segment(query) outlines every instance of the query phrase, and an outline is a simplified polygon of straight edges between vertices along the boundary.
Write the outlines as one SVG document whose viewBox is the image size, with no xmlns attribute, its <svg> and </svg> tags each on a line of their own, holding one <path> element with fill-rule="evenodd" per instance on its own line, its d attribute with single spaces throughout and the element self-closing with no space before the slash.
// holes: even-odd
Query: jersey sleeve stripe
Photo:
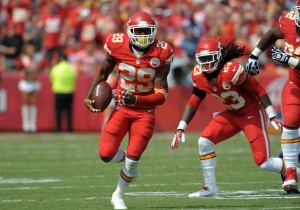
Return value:
<svg viewBox="0 0 300 210">
<path fill-rule="evenodd" d="M 110 55 L 111 55 L 111 50 L 108 49 L 107 44 L 105 44 L 104 47 L 105 51 Z"/>
<path fill-rule="evenodd" d="M 154 88 L 154 92 L 157 93 L 162 93 L 164 96 L 166 100 L 168 96 L 168 93 L 165 89 L 161 88 Z"/>
<path fill-rule="evenodd" d="M 236 84 L 239 78 L 239 77 L 243 71 L 244 69 L 240 64 L 239 68 L 235 74 L 231 81 L 233 84 Z"/>
<path fill-rule="evenodd" d="M 172 62 L 174 57 L 174 54 L 173 54 L 166 60 L 166 64 L 168 64 Z"/>
</svg>

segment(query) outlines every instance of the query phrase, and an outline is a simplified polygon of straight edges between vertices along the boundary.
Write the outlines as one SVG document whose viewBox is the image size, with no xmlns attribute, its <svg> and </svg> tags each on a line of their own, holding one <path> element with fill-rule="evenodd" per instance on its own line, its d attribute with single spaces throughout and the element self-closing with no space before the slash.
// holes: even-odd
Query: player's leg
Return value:
<svg viewBox="0 0 300 210">
<path fill-rule="evenodd" d="M 283 169 L 284 167 L 284 169 L 280 175 L 282 182 L 284 182 L 286 177 L 285 175 L 286 169 L 285 163 Z M 296 188 L 290 191 L 287 191 L 287 193 L 291 193 L 300 194 L 300 191 Z M 300 168 L 297 168 L 296 170 L 297 178 L 300 177 Z M 282 159 L 282 160 L 284 164 L 283 155 L 282 151 L 281 151 L 278 156 L 278 157 Z M 298 161 L 300 164 L 300 153 L 298 156 Z"/>
<path fill-rule="evenodd" d="M 284 124 L 284 126 L 281 137 L 281 146 L 286 167 L 285 179 L 283 183 L 282 188 L 288 192 L 298 188 L 298 184 L 296 168 L 298 163 L 298 159 L 300 148 L 300 136 L 298 130 L 300 126 L 300 88 L 293 83 L 288 79 L 284 86 L 282 93 L 282 109 Z"/>
<path fill-rule="evenodd" d="M 126 154 L 124 150 L 119 147 L 121 143 L 128 130 L 130 123 L 126 113 L 125 114 L 122 108 L 121 108 L 117 110 L 114 110 L 105 126 L 100 138 L 99 145 L 99 156 L 104 162 L 117 163 L 121 162 L 125 160 Z M 115 209 L 127 209 L 123 197 L 117 194 L 113 194 L 111 201 Z M 120 183 L 120 178 L 119 181 Z"/>
<path fill-rule="evenodd" d="M 117 188 L 116 189 L 112 196 L 112 203 L 116 208 L 116 206 L 121 207 L 126 207 L 125 203 L 123 199 L 126 191 L 130 184 L 136 179 L 138 172 L 139 161 L 149 142 L 153 134 L 154 130 L 154 124 L 155 122 L 154 113 L 149 113 L 147 112 L 143 113 L 133 112 L 131 113 L 134 118 L 129 129 L 129 141 L 127 151 L 127 156 L 125 159 L 125 166 L 121 169 Z"/>
<path fill-rule="evenodd" d="M 284 167 L 283 161 L 279 158 L 271 157 L 270 152 L 270 144 L 269 139 L 266 128 L 267 122 L 267 118 L 264 109 L 260 109 L 256 113 L 252 113 L 253 117 L 249 119 L 243 120 L 240 122 L 243 127 L 243 130 L 249 142 L 252 153 L 255 163 L 263 169 L 266 170 L 279 173 L 283 170 L 283 165 Z"/>
<path fill-rule="evenodd" d="M 126 154 L 124 150 L 120 148 L 120 145 L 129 128 L 130 121 L 123 109 L 120 108 L 119 110 L 114 110 L 104 128 L 104 129 L 101 134 L 99 144 L 99 155 L 100 157 L 104 162 L 117 163 L 121 162 L 125 160 L 125 154 Z"/>
<path fill-rule="evenodd" d="M 241 130 L 236 126 L 234 122 L 233 116 L 230 112 L 226 111 L 216 115 L 207 127 L 206 127 L 198 141 L 199 153 L 199 157 L 204 178 L 205 185 L 202 190 L 188 195 L 191 197 L 215 197 L 219 195 L 219 190 L 216 183 L 216 177 L 215 173 L 217 162 L 217 157 L 214 145 L 231 137 Z"/>
</svg>

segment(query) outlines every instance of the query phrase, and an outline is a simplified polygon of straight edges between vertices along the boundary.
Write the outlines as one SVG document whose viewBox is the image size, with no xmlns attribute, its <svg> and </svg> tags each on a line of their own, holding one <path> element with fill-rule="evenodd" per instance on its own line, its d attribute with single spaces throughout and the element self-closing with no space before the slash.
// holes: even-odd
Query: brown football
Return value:
<svg viewBox="0 0 300 210">
<path fill-rule="evenodd" d="M 92 99 L 95 100 L 94 108 L 99 109 L 103 111 L 107 108 L 111 101 L 113 96 L 112 95 L 112 91 L 111 87 L 107 82 L 103 81 L 99 83 L 95 86 L 95 87 L 93 91 Z"/>
</svg>

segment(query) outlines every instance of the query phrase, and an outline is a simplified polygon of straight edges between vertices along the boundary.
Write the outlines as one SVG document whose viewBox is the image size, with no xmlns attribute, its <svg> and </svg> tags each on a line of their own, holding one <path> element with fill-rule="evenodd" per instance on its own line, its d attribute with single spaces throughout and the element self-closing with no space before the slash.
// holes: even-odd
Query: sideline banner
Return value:
<svg viewBox="0 0 300 210">
<path fill-rule="evenodd" d="M 3 73 L 3 78 L 0 87 L 0 131 L 22 131 L 21 110 L 21 95 L 17 87 L 18 85 L 19 77 L 17 73 Z M 160 132 L 174 132 L 177 127 L 179 120 L 193 89 L 178 86 L 169 89 L 169 96 L 164 105 L 158 107 L 156 113 L 156 124 L 155 131 Z M 93 75 L 79 75 L 77 83 L 74 98 L 74 106 L 73 119 L 74 131 L 81 132 L 97 132 L 101 131 L 104 118 L 104 113 L 91 113 L 85 108 L 83 103 Z M 44 73 L 39 76 L 42 86 L 41 90 L 38 93 L 38 103 L 37 126 L 38 131 L 43 131 L 50 132 L 55 128 L 54 100 L 54 96 L 52 92 L 48 74 Z M 200 133 L 211 120 L 214 112 L 218 112 L 224 110 L 225 106 L 215 99 L 208 95 L 204 101 L 200 106 L 199 110 L 193 120 L 188 127 L 187 131 Z M 287 76 L 278 75 L 261 72 L 259 76 L 260 83 L 265 87 L 270 96 L 275 109 L 278 113 L 278 117 L 281 118 L 281 108 L 280 103 L 281 95 L 281 91 Z M 65 129 L 65 116 L 63 116 L 63 129 Z M 268 128 L 272 131 L 272 127 Z"/>
</svg>

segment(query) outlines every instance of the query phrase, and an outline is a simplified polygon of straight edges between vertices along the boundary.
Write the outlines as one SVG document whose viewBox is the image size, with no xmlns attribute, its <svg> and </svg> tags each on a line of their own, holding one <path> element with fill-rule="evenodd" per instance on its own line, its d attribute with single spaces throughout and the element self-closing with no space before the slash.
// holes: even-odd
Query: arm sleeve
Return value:
<svg viewBox="0 0 300 210">
<path fill-rule="evenodd" d="M 193 87 L 192 95 L 191 96 L 188 102 L 189 105 L 195 109 L 198 109 L 199 106 L 203 100 L 206 96 L 206 93 L 203 91 L 195 87 Z"/>
<path fill-rule="evenodd" d="M 168 95 L 168 93 L 164 88 L 160 87 L 155 87 L 154 89 L 155 93 L 147 95 L 148 96 L 137 96 L 137 103 L 135 104 L 142 105 L 162 105 L 165 101 Z"/>
</svg>

